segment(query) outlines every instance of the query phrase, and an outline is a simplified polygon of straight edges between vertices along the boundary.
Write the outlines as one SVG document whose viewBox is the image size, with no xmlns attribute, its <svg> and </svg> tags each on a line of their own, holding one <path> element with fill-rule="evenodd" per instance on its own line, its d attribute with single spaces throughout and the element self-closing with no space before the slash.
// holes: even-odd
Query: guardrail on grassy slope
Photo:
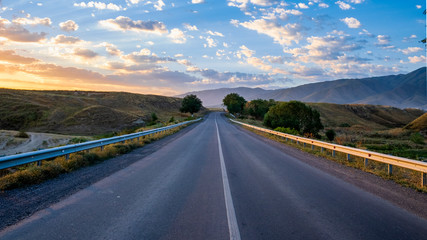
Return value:
<svg viewBox="0 0 427 240">
<path fill-rule="evenodd" d="M 332 155 L 335 156 L 335 151 L 341 152 L 347 154 L 347 160 L 350 160 L 350 156 L 356 156 L 364 158 L 366 167 L 368 163 L 368 160 L 372 160 L 388 164 L 388 174 L 392 175 L 392 169 L 393 165 L 421 172 L 421 187 L 427 186 L 426 174 L 427 172 L 427 162 L 418 161 L 400 157 L 384 154 L 374 152 L 350 147 L 329 143 L 307 138 L 297 136 L 275 131 L 259 127 L 254 126 L 249 124 L 243 123 L 230 119 L 232 122 L 255 129 L 264 132 L 279 136 L 288 139 L 303 143 L 304 145 L 309 144 L 312 146 L 312 150 L 316 146 L 321 147 L 322 153 L 324 149 L 332 150 Z"/>
<path fill-rule="evenodd" d="M 144 136 L 150 135 L 156 133 L 160 133 L 165 131 L 171 129 L 187 124 L 201 120 L 201 118 L 198 119 L 184 122 L 172 125 L 151 130 L 124 135 L 92 141 L 76 144 L 64 146 L 48 149 L 24 153 L 2 157 L 0 157 L 0 169 L 4 169 L 30 163 L 36 162 L 40 163 L 40 161 L 60 156 L 64 156 L 68 159 L 69 154 L 81 151 L 92 149 L 100 146 L 102 150 L 104 146 L 111 144 L 122 142 Z"/>
</svg>

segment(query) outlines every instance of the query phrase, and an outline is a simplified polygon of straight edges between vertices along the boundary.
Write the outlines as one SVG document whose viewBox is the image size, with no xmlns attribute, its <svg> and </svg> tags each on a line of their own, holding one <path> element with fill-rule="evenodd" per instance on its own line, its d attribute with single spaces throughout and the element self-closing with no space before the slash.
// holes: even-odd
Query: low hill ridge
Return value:
<svg viewBox="0 0 427 240">
<path fill-rule="evenodd" d="M 307 84 L 286 89 L 266 90 L 259 88 L 225 88 L 193 92 L 203 101 L 205 106 L 210 107 L 216 107 L 221 106 L 223 98 L 229 93 L 235 92 L 242 96 L 247 100 L 252 100 L 257 98 L 268 99 L 273 99 L 277 101 L 282 101 L 297 100 L 305 102 L 320 102 L 342 104 L 361 104 L 382 105 L 391 106 L 399 108 L 419 108 L 427 110 L 426 81 L 426 67 L 423 67 L 407 74 L 403 74 L 359 79 L 345 79 Z M 184 93 L 182 96 L 188 95 Z"/>
<path fill-rule="evenodd" d="M 98 92 L 76 91 L 36 91 L 22 90 L 0 89 L 0 129 L 29 131 L 81 135 L 95 135 L 118 131 L 128 128 L 138 127 L 151 120 L 151 114 L 156 113 L 159 118 L 164 120 L 168 119 L 172 116 L 178 116 L 181 105 L 182 99 L 177 98 L 152 95 L 146 95 L 118 92 Z"/>
</svg>

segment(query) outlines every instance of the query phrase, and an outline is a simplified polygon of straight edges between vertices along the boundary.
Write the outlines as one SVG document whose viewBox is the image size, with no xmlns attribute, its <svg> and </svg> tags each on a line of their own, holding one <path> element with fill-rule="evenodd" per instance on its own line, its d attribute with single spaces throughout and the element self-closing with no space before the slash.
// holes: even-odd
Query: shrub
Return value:
<svg viewBox="0 0 427 240">
<path fill-rule="evenodd" d="M 263 120 L 265 115 L 269 110 L 270 107 L 275 105 L 277 103 L 272 99 L 269 100 L 269 101 L 261 99 L 257 99 L 246 103 L 245 106 L 245 112 L 256 119 L 261 120 Z"/>
<path fill-rule="evenodd" d="M 175 120 L 173 116 L 169 119 L 169 121 L 167 122 L 171 123 L 175 122 Z"/>
<path fill-rule="evenodd" d="M 332 129 L 328 129 L 330 130 L 327 130 L 325 134 L 329 141 L 333 141 L 336 135 L 335 131 Z"/>
<path fill-rule="evenodd" d="M 338 126 L 340 127 L 351 127 L 350 124 L 346 123 L 343 123 Z"/>
<path fill-rule="evenodd" d="M 276 131 L 289 134 L 294 135 L 298 135 L 299 133 L 298 131 L 294 129 L 281 127 L 278 127 L 273 130 Z"/>
<path fill-rule="evenodd" d="M 324 128 L 320 120 L 320 114 L 315 110 L 301 102 L 297 101 L 291 101 L 289 102 L 283 102 L 271 107 L 267 113 L 264 118 L 264 125 L 271 128 L 283 127 L 297 130 L 301 134 L 307 133 L 311 133 L 316 136 L 318 135 L 318 131 Z"/>
<path fill-rule="evenodd" d="M 413 142 L 417 144 L 424 144 L 425 139 L 424 139 L 423 135 L 418 132 L 416 133 L 411 134 L 410 139 Z"/>
</svg>

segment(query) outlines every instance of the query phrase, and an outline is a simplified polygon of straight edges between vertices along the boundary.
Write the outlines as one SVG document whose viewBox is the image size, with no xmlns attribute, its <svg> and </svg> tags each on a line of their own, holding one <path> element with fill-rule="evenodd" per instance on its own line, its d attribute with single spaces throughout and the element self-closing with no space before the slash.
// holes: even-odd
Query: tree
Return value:
<svg viewBox="0 0 427 240">
<path fill-rule="evenodd" d="M 242 113 L 246 100 L 241 96 L 236 93 L 231 93 L 227 95 L 226 95 L 224 99 L 223 98 L 223 103 L 227 108 L 228 111 L 233 114 L 236 113 Z"/>
<path fill-rule="evenodd" d="M 264 116 L 268 111 L 270 107 L 275 105 L 276 103 L 273 99 L 267 100 L 260 99 L 256 99 L 246 103 L 245 106 L 245 112 L 251 116 L 259 120 L 263 120 L 264 118 Z"/>
<path fill-rule="evenodd" d="M 291 101 L 289 102 L 282 102 L 274 106 L 272 106 L 265 116 L 264 119 L 264 125 L 274 129 L 278 127 L 290 128 L 296 130 L 302 134 L 307 133 L 311 133 L 314 135 L 318 135 L 319 130 L 324 128 L 320 120 L 320 114 L 315 110 L 301 102 L 297 101 Z"/>
<path fill-rule="evenodd" d="M 192 95 L 188 95 L 183 98 L 182 105 L 180 109 L 181 112 L 189 112 L 193 117 L 193 113 L 195 113 L 199 111 L 201 109 L 202 105 L 202 101 L 195 95 L 191 94 Z"/>
</svg>

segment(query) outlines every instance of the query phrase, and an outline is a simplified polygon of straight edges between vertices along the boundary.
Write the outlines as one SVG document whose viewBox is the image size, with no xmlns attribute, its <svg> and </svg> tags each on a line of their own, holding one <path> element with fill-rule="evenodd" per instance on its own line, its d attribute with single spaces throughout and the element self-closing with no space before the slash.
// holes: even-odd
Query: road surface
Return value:
<svg viewBox="0 0 427 240">
<path fill-rule="evenodd" d="M 353 185 L 305 163 L 297 158 L 230 123 L 219 113 L 211 113 L 207 119 L 179 138 L 150 155 L 73 195 L 0 232 L 0 239 L 275 239 L 424 239 L 427 235 L 427 220 L 419 217 Z"/>
</svg>

